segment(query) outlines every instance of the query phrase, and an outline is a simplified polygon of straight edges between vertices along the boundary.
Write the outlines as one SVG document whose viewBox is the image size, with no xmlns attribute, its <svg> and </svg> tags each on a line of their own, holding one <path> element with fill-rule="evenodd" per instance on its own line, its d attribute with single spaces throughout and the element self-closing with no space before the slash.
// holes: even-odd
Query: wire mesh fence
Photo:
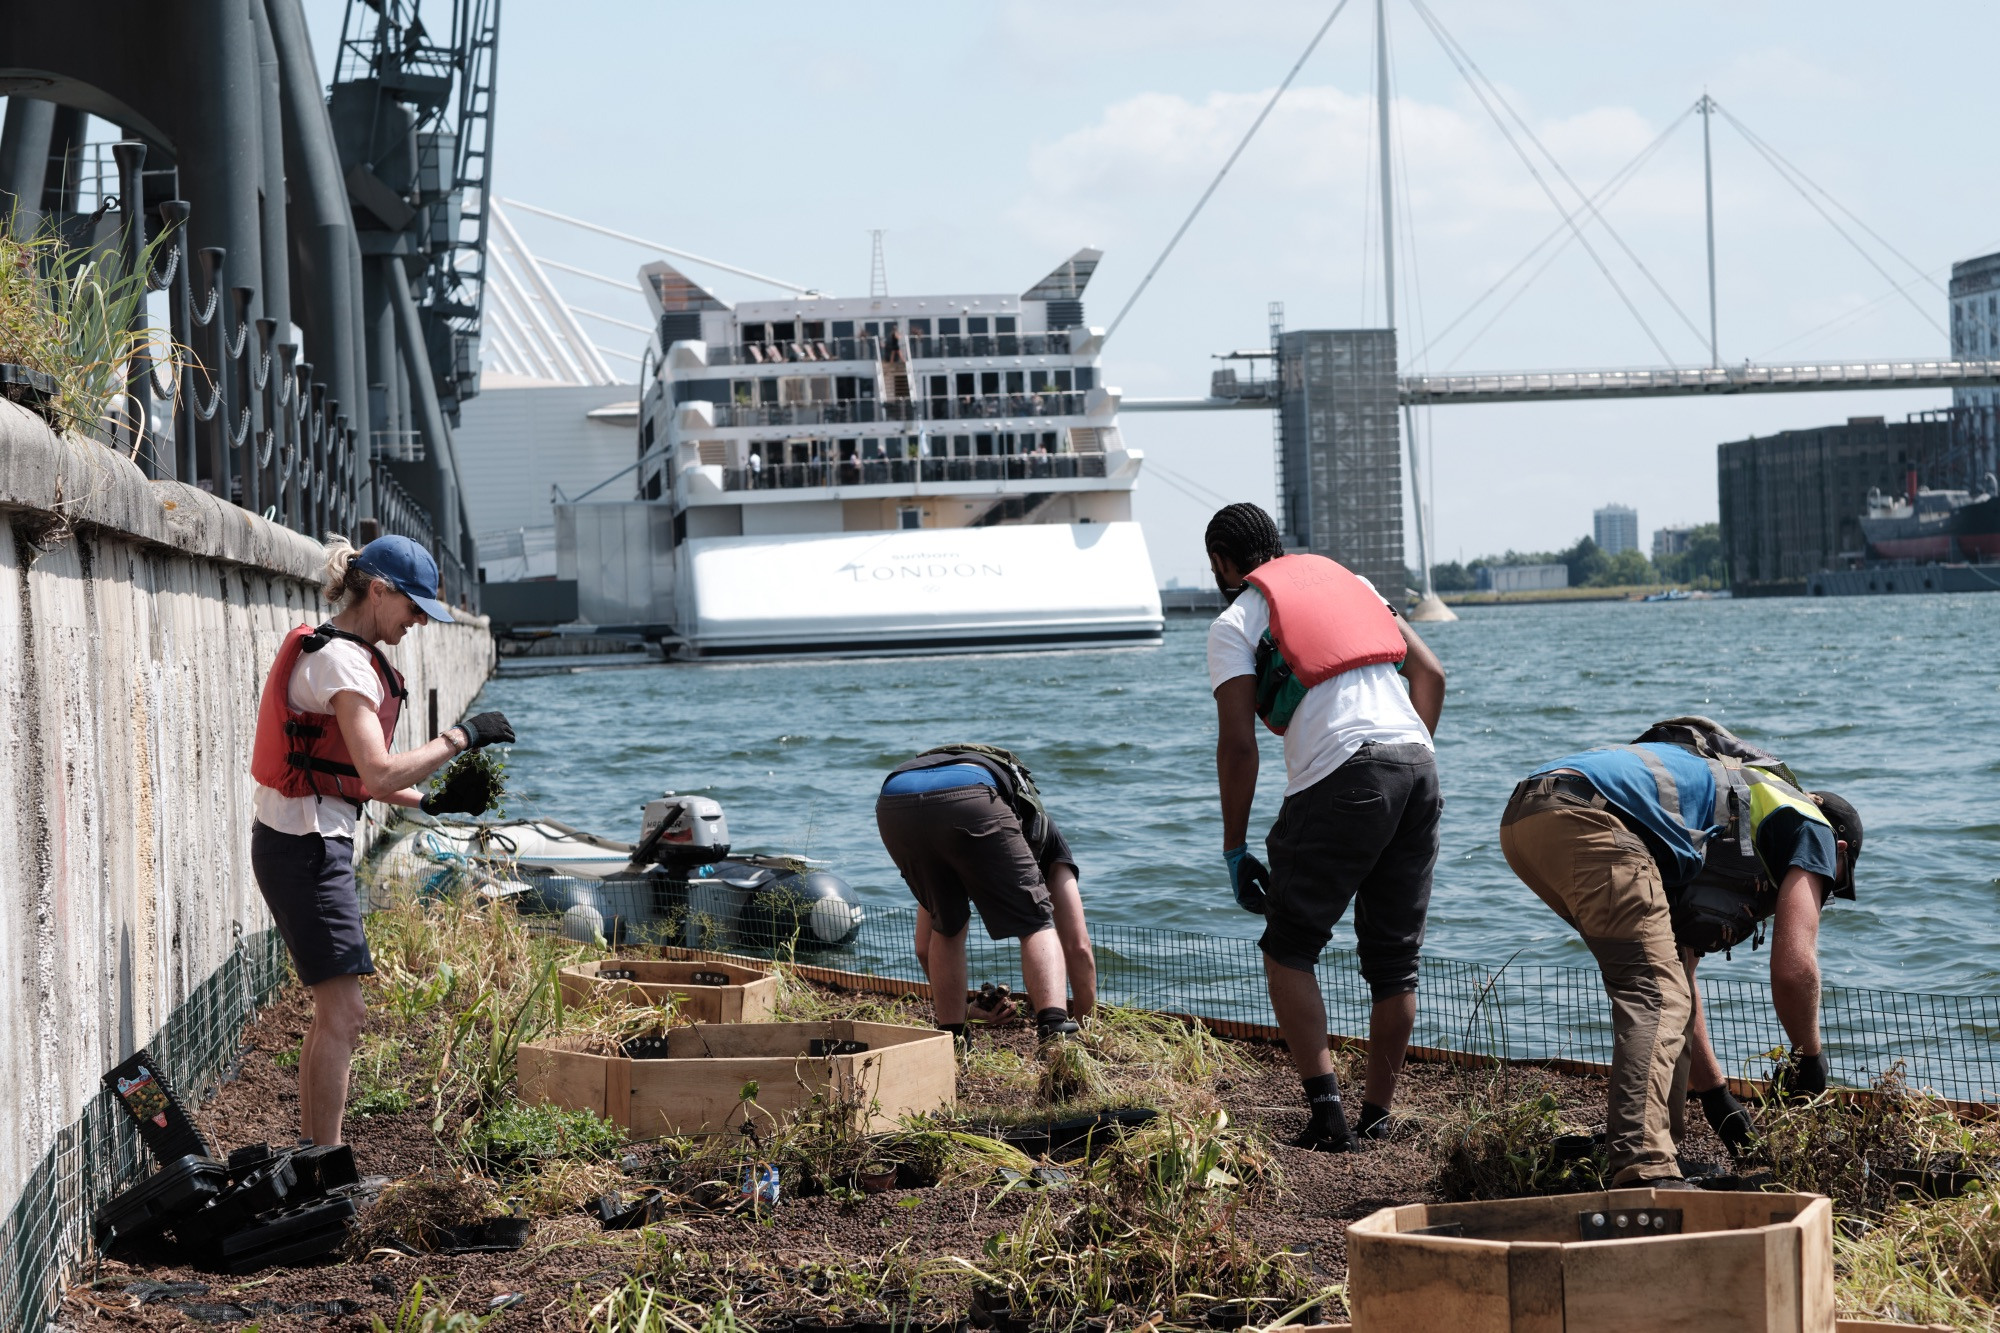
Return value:
<svg viewBox="0 0 2000 1333">
<path fill-rule="evenodd" d="M 145 1151 L 130 1117 L 119 1108 L 108 1091 L 101 1090 L 87 1103 L 82 1117 L 63 1129 L 23 1186 L 17 1203 L 0 1226 L 0 1329 L 41 1328 L 54 1316 L 64 1269 L 82 1250 L 95 1208 L 117 1188 L 143 1172 Z M 244 1023 L 287 979 L 290 965 L 274 929 L 245 938 L 218 968 L 174 1011 L 147 1047 L 170 1076 L 175 1092 L 191 1106 L 214 1089 L 231 1070 L 239 1049 Z"/>
<path fill-rule="evenodd" d="M 1608 1063 L 1611 1053 L 1610 1007 L 1596 969 L 1543 964 L 1499 966 L 1428 956 L 1422 960 L 1415 1046 L 1506 1060 Z M 900 980 L 922 981 L 912 946 L 916 912 L 908 907 L 867 907 L 845 940 L 814 928 L 824 919 L 825 905 L 765 898 L 734 904 L 723 917 L 671 905 L 673 883 L 656 877 L 592 882 L 587 894 L 612 938 L 641 939 L 768 956 L 792 954 L 804 962 Z M 1834 1078 L 1864 1088 L 1900 1061 L 1909 1084 L 1961 1102 L 2000 1102 L 2000 996 L 1937 995 L 1826 985 L 1821 999 L 1823 1038 Z M 1092 922 L 1100 998 L 1110 1003 L 1273 1025 L 1260 951 L 1250 939 Z M 1727 1074 L 1763 1079 L 1786 1040 L 1765 982 L 1702 975 L 1700 982 L 1711 1041 Z M 1318 971 L 1332 1035 L 1366 1036 L 1372 999 L 1352 949 L 1328 948 Z M 968 967 L 973 982 L 1019 983 L 1018 945 L 986 939 L 976 923 L 968 933 Z M 551 880 L 539 901 L 557 911 L 573 900 L 562 890 L 585 882 Z"/>
</svg>

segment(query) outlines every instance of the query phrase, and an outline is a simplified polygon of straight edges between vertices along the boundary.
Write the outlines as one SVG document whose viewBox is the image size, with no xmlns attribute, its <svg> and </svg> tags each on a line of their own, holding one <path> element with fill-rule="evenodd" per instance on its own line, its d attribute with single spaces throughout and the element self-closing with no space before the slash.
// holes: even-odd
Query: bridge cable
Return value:
<svg viewBox="0 0 2000 1333">
<path fill-rule="evenodd" d="M 1521 129 L 1528 139 L 1549 163 L 1557 174 L 1581 202 L 1580 212 L 1585 211 L 1599 224 L 1694 336 L 1705 345 L 1705 335 L 1671 296 L 1622 236 L 1596 207 L 1556 158 L 1539 139 L 1532 129 L 1472 58 L 1421 0 L 1410 0 L 1411 4 L 1432 28 L 1434 34 L 1456 63 L 1462 54 L 1465 63 L 1490 90 L 1493 97 Z M 1655 344 L 1672 365 L 1672 358 L 1655 338 Z M 1543 183 L 1537 173 L 1537 184 Z M 1472 82 L 1472 77 L 1467 75 L 1468 84 Z M 1461 73 L 1465 74 L 1465 67 L 1461 66 Z M 1493 114 L 1489 105 L 1489 115 Z"/>
<path fill-rule="evenodd" d="M 1339 1 L 1251 125 L 1248 130 L 1114 319 L 1104 335 L 1106 341 L 1113 335 L 1237 160 L 1339 15 L 1346 7 L 1350 0 Z"/>
<path fill-rule="evenodd" d="M 1446 54 L 1530 174 L 1604 277 L 1664 360 L 1677 369 L 1677 364 L 1594 248 L 1583 234 L 1580 226 L 1551 189 L 1539 170 L 1493 107 L 1482 87 L 1472 76 L 1451 46 L 1445 42 L 1436 25 L 1431 23 L 1432 31 Z M 1428 18 L 1428 12 L 1418 5 L 1419 14 Z"/>
<path fill-rule="evenodd" d="M 1565 249 L 1573 238 L 1565 225 L 1559 224 L 1432 339 L 1418 355 L 1423 356 L 1439 344 L 1552 243 L 1562 238 L 1558 253 Z M 1664 129 L 1659 136 L 1604 183 L 1593 197 L 1595 202 L 1606 203 L 1622 190 L 1665 144 L 1671 135 L 1695 114 L 1692 106 Z M 1532 274 L 1523 286 L 1523 292 L 1548 268 L 1546 263 Z M 1521 293 L 1517 292 L 1502 309 L 1508 308 Z"/>
<path fill-rule="evenodd" d="M 1206 493 L 1217 505 L 1226 505 L 1232 502 L 1226 496 L 1208 487 L 1188 475 L 1168 467 L 1149 457 L 1146 461 L 1147 470 L 1162 474 L 1164 479 L 1177 480 L 1185 486 Z"/>
<path fill-rule="evenodd" d="M 1757 354 L 1751 359 L 1758 362 L 1798 342 L 1832 330 L 1839 325 L 1852 322 L 1870 313 L 1880 306 L 1923 282 L 1931 282 L 1934 286 L 1936 276 L 1947 271 L 1952 260 L 1934 270 L 1896 286 L 1859 306 L 1842 311 L 1815 326 Z M 1972 253 L 1986 253 L 2000 247 L 2000 239 L 1973 249 Z"/>
<path fill-rule="evenodd" d="M 1445 368 L 1446 372 L 1452 370 L 1532 287 L 1535 282 L 1549 269 L 1574 238 L 1564 235 L 1562 245 L 1557 247 L 1529 276 L 1526 280 L 1463 345 Z M 1635 170 L 1610 193 L 1614 194 L 1637 176 Z M 1560 226 L 1552 236 L 1563 234 Z M 1691 110 L 1683 115 L 1684 119 L 1694 114 Z"/>
<path fill-rule="evenodd" d="M 1787 170 L 1788 164 L 1776 155 L 1775 150 L 1770 148 L 1740 121 L 1718 103 L 1717 109 L 1727 122 L 1732 125 L 1785 181 L 1792 186 L 1811 207 L 1886 281 L 1895 286 L 1897 281 L 1878 261 L 1835 220 L 1792 174 L 1796 169 Z M 1930 312 L 1903 288 L 1896 288 L 1911 306 L 1942 335 L 1949 339 L 1949 333 Z M 1914 268 L 1914 264 L 1883 242 L 1897 258 Z M 1863 225 L 1863 230 L 1868 230 L 1871 236 L 1875 236 L 1874 232 Z M 1798 175 L 1803 179 L 1803 172 Z"/>
<path fill-rule="evenodd" d="M 1914 261 L 1904 255 L 1829 192 L 1781 154 L 1775 148 L 1755 134 L 1742 122 L 1716 102 L 1716 107 L 1746 138 L 1751 139 L 1819 194 L 1913 272 L 1919 278 L 1930 285 L 1941 294 L 1948 294 L 1945 286 L 1937 282 L 1934 271 L 1925 271 Z"/>
</svg>

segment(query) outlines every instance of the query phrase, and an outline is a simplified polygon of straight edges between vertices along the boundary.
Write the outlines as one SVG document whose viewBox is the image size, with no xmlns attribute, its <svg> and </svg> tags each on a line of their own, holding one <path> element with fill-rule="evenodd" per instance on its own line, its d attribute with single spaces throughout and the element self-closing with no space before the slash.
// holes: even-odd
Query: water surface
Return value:
<svg viewBox="0 0 2000 1333">
<path fill-rule="evenodd" d="M 1857 903 L 1836 902 L 1826 915 L 1821 952 L 1829 982 L 1958 993 L 2000 992 L 2000 697 L 1993 668 L 2000 639 L 2000 597 L 1924 597 L 1469 608 L 1460 622 L 1423 629 L 1450 674 L 1438 758 L 1447 802 L 1427 952 L 1474 961 L 1591 962 L 1583 947 L 1509 871 L 1498 849 L 1497 820 L 1514 782 L 1543 761 L 1586 745 L 1630 740 L 1656 718 L 1703 713 L 1782 755 L 1810 785 L 1839 790 L 1858 806 L 1867 833 Z M 478 706 L 505 709 L 521 738 L 510 761 L 511 812 L 545 814 L 610 836 L 635 837 L 642 802 L 664 789 L 703 793 L 723 802 L 736 846 L 825 857 L 871 902 L 908 904 L 909 898 L 878 840 L 871 811 L 883 774 L 916 751 L 955 740 L 986 740 L 1027 758 L 1081 861 L 1088 911 L 1099 920 L 1253 938 L 1260 922 L 1233 906 L 1223 869 L 1213 759 L 1215 720 L 1203 664 L 1204 621 L 1174 620 L 1160 649 L 937 658 L 675 666 L 492 681 Z M 1267 735 L 1252 845 L 1276 816 L 1283 780 L 1279 744 Z M 1769 953 L 1741 950 L 1703 965 L 1720 976 L 1763 977 Z"/>
</svg>

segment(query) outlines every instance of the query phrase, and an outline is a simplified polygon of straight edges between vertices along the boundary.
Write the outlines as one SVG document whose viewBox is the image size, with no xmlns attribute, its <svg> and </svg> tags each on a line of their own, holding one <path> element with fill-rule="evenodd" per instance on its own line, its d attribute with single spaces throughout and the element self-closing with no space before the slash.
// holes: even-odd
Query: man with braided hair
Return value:
<svg viewBox="0 0 2000 1333">
<path fill-rule="evenodd" d="M 1294 1145 L 1320 1151 L 1349 1151 L 1361 1137 L 1385 1137 L 1394 1090 L 1414 1023 L 1419 950 L 1423 939 L 1442 809 L 1432 743 L 1444 697 L 1445 675 L 1436 657 L 1368 582 L 1323 556 L 1285 553 L 1274 521 L 1258 506 L 1239 502 L 1215 513 L 1204 536 L 1211 568 L 1230 604 L 1208 630 L 1208 667 L 1218 711 L 1217 761 L 1226 863 L 1236 902 L 1267 920 L 1260 942 L 1271 1001 L 1304 1088 L 1309 1120 Z M 1327 1017 L 1313 967 L 1351 901 L 1362 972 L 1373 994 L 1364 1103 L 1354 1128 L 1346 1120 L 1329 1054 Z M 1284 738 L 1287 782 L 1283 807 L 1267 838 L 1269 870 L 1246 847 L 1259 764 L 1255 726 L 1259 719 Z"/>
</svg>

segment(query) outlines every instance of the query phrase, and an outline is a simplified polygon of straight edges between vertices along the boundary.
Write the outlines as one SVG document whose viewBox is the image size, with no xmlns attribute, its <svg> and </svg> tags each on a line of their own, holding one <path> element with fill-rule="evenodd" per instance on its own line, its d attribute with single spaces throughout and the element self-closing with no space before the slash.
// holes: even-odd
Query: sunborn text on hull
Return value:
<svg viewBox="0 0 2000 1333">
<path fill-rule="evenodd" d="M 664 262 L 646 265 L 641 280 L 657 321 L 659 356 L 642 389 L 637 503 L 564 506 L 576 550 L 623 550 L 619 576 L 649 589 L 630 618 L 673 630 L 687 656 L 906 654 L 1158 643 L 1163 625 L 1156 581 L 1131 501 L 1143 456 L 1122 441 L 1117 392 L 1100 381 L 1101 332 L 1084 326 L 1081 296 L 1100 255 L 1086 248 L 1021 295 L 805 297 L 727 305 Z M 644 579 L 630 578 L 635 544 L 645 551 Z M 616 524 L 622 535 L 587 530 Z"/>
</svg>

